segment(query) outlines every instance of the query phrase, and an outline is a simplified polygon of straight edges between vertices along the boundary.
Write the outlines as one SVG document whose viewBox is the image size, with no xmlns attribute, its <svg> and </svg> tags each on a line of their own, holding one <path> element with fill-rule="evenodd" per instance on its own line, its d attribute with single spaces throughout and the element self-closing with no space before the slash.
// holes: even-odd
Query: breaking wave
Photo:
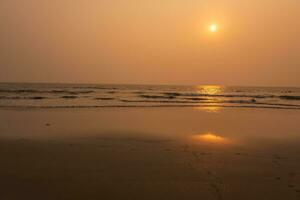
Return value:
<svg viewBox="0 0 300 200">
<path fill-rule="evenodd" d="M 89 85 L 79 84 L 75 85 L 69 84 L 0 84 L 0 108 L 83 108 L 118 107 L 190 107 L 207 106 L 230 107 L 265 108 L 296 109 L 300 109 L 300 88 L 273 88 L 251 87 L 198 86 L 167 86 L 123 85 Z"/>
</svg>

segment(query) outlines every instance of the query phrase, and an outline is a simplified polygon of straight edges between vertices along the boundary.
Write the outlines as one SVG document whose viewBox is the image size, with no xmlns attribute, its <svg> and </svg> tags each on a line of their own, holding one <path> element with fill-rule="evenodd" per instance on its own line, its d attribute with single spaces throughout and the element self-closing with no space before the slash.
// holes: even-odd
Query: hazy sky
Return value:
<svg viewBox="0 0 300 200">
<path fill-rule="evenodd" d="M 170 84 L 210 84 L 243 85 L 290 86 L 300 86 L 300 0 L 295 0 L 0 0 L 0 81 L 41 82 L 107 83 Z M 214 33 L 209 32 L 209 26 L 215 22 L 218 26 L 218 31 Z"/>
</svg>

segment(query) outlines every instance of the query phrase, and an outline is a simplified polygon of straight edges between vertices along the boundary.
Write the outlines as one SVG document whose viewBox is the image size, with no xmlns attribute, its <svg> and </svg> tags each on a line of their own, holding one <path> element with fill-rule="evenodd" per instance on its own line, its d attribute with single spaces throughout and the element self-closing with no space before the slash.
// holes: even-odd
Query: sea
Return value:
<svg viewBox="0 0 300 200">
<path fill-rule="evenodd" d="M 28 108 L 51 109 L 55 109 L 64 108 L 69 109 L 113 107 L 208 107 L 216 108 L 220 107 L 236 107 L 251 108 L 274 109 L 300 109 L 300 88 L 294 87 L 249 87 L 210 85 L 179 86 L 171 85 L 125 85 L 103 84 L 72 84 L 26 83 L 0 83 L 0 108 L 16 108 L 24 109 Z"/>
</svg>

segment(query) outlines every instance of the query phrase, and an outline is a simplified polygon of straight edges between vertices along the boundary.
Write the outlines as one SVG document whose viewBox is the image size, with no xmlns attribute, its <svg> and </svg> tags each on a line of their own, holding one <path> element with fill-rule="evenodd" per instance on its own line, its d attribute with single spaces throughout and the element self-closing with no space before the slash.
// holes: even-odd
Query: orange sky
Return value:
<svg viewBox="0 0 300 200">
<path fill-rule="evenodd" d="M 37 82 L 109 83 L 166 84 L 212 84 L 235 85 L 280 86 L 300 86 L 300 0 L 294 0 L 186 0 L 64 0 L 0 0 L 0 23 L 1 27 L 0 36 L 0 81 Z M 210 23 L 217 23 L 220 29 L 215 33 L 208 32 Z"/>
</svg>

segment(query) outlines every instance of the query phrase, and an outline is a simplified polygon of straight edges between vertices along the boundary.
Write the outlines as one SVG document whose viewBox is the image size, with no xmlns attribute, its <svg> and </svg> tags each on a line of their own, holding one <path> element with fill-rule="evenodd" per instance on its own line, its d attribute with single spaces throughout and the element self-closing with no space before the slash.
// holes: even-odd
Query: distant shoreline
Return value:
<svg viewBox="0 0 300 200">
<path fill-rule="evenodd" d="M 68 82 L 24 82 L 12 82 L 8 81 L 8 82 L 5 81 L 1 82 L 0 80 L 0 84 L 40 84 L 47 85 L 45 84 L 58 85 L 118 85 L 137 86 L 181 86 L 185 87 L 200 86 L 214 86 L 233 87 L 242 87 L 251 88 L 255 87 L 264 88 L 300 88 L 300 86 L 279 86 L 273 85 L 269 86 L 255 85 L 234 85 L 214 84 L 168 84 L 164 83 L 158 84 L 160 83 L 155 84 L 151 84 L 149 83 L 145 84 L 137 83 L 90 83 L 84 82 L 80 83 Z"/>
</svg>

